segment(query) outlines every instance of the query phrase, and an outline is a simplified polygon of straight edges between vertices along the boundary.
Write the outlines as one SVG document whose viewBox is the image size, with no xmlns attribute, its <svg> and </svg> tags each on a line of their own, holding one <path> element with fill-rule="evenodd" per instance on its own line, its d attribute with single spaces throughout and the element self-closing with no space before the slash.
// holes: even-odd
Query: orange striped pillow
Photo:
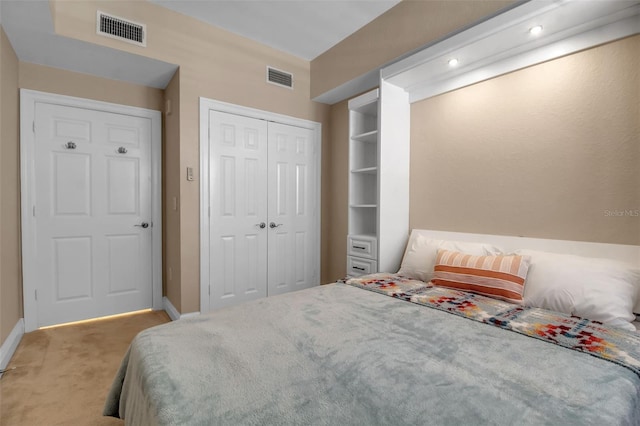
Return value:
<svg viewBox="0 0 640 426">
<path fill-rule="evenodd" d="M 438 250 L 432 283 L 435 285 L 468 291 L 518 304 L 523 304 L 523 298 L 525 279 L 530 263 L 530 256 L 513 255 L 479 256 L 444 250 Z"/>
</svg>

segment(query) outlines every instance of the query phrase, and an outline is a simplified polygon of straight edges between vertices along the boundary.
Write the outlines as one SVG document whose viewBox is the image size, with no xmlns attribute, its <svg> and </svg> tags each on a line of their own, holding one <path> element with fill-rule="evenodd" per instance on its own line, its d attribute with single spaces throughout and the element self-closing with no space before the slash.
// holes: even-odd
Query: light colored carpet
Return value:
<svg viewBox="0 0 640 426">
<path fill-rule="evenodd" d="M 124 425 L 121 420 L 101 416 L 106 395 L 128 346 L 135 335 L 144 329 L 171 321 L 164 311 L 154 311 L 35 331 L 25 334 L 8 367 L 16 369 L 6 372 L 0 381 L 0 425 L 6 426 L 63 425 L 67 426 L 82 425 Z"/>
</svg>

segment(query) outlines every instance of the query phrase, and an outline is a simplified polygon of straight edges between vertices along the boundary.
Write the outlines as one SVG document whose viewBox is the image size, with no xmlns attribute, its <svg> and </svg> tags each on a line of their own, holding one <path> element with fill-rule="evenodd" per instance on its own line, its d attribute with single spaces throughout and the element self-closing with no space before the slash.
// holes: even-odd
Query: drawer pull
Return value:
<svg viewBox="0 0 640 426">
<path fill-rule="evenodd" d="M 361 271 L 365 271 L 365 268 L 354 266 L 353 265 L 353 269 L 359 270 Z"/>
<path fill-rule="evenodd" d="M 354 244 L 353 248 L 357 249 L 366 250 L 366 247 L 362 246 L 355 246 Z"/>
</svg>

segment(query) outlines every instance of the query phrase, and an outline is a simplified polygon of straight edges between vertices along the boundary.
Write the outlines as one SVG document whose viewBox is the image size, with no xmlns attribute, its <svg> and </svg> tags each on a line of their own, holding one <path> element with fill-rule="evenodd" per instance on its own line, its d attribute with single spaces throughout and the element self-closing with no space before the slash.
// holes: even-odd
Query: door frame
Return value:
<svg viewBox="0 0 640 426">
<path fill-rule="evenodd" d="M 37 285 L 35 281 L 36 249 L 34 208 L 35 184 L 35 112 L 37 103 L 45 103 L 126 115 L 149 119 L 151 123 L 151 231 L 152 245 L 152 310 L 162 310 L 162 161 L 162 113 L 159 111 L 93 100 L 24 89 L 20 89 L 20 165 L 21 187 L 21 226 L 23 297 L 25 332 L 33 331 L 38 328 L 38 313 L 36 297 Z"/>
<path fill-rule="evenodd" d="M 209 112 L 214 111 L 232 114 L 284 124 L 308 129 L 314 132 L 314 146 L 317 155 L 316 174 L 316 199 L 317 225 L 316 234 L 320 244 L 321 208 L 321 181 L 322 127 L 321 123 L 248 107 L 200 97 L 200 116 L 199 120 L 200 130 L 199 144 L 200 160 L 200 313 L 204 314 L 211 311 L 209 285 L 211 272 L 209 263 L 210 249 L 209 237 L 210 233 L 209 224 L 210 200 L 209 176 L 210 178 L 209 161 Z M 320 267 L 320 246 L 318 246 L 317 257 L 317 266 Z"/>
</svg>

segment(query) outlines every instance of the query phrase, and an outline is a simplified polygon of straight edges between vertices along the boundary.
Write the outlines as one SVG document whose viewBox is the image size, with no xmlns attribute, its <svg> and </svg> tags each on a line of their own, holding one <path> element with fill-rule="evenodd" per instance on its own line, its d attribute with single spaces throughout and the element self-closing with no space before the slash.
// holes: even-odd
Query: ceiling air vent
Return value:
<svg viewBox="0 0 640 426">
<path fill-rule="evenodd" d="M 293 87 L 293 75 L 289 73 L 271 67 L 267 67 L 267 82 L 292 89 Z"/>
<path fill-rule="evenodd" d="M 138 23 L 99 11 L 97 13 L 97 34 L 124 41 L 141 46 L 146 47 L 146 25 Z"/>
</svg>

